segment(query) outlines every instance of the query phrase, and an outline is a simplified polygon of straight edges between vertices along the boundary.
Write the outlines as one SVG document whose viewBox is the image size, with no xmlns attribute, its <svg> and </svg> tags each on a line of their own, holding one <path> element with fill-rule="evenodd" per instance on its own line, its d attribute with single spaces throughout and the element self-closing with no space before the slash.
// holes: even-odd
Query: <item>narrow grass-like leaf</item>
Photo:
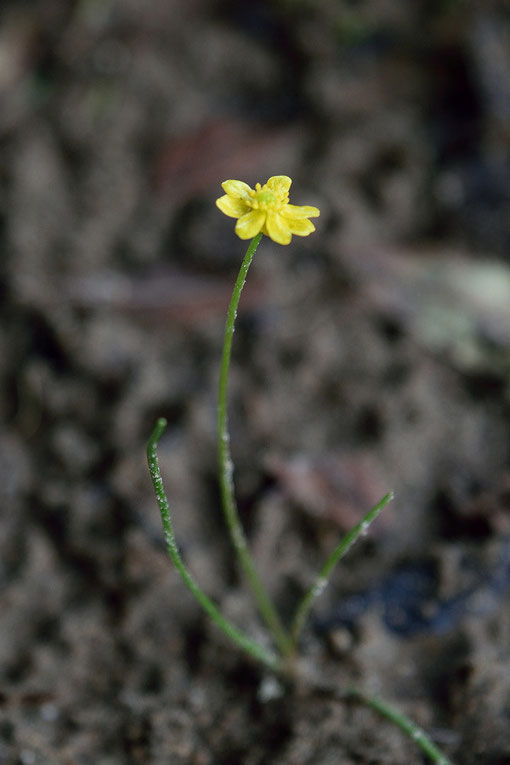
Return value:
<svg viewBox="0 0 510 765">
<path fill-rule="evenodd" d="M 371 524 L 377 517 L 384 507 L 392 500 L 394 495 L 391 491 L 383 497 L 346 536 L 341 541 L 326 561 L 314 583 L 305 594 L 296 609 L 292 624 L 291 635 L 294 647 L 296 648 L 305 622 L 315 599 L 321 595 L 328 583 L 332 570 L 359 537 L 365 534 Z"/>
<path fill-rule="evenodd" d="M 161 516 L 164 529 L 165 540 L 168 553 L 184 582 L 199 603 L 216 624 L 224 633 L 228 637 L 252 657 L 274 671 L 278 671 L 280 667 L 280 660 L 271 652 L 252 639 L 224 617 L 216 606 L 195 581 L 187 569 L 182 559 L 176 542 L 167 499 L 163 484 L 157 456 L 157 446 L 168 422 L 163 418 L 159 418 L 147 444 L 147 457 L 149 469 Z"/>
<path fill-rule="evenodd" d="M 452 765 L 451 761 L 440 751 L 425 731 L 417 725 L 409 718 L 392 705 L 382 700 L 377 697 L 366 694 L 354 688 L 348 688 L 341 695 L 351 697 L 370 707 L 397 726 L 428 756 L 431 761 L 437 765 Z"/>
</svg>

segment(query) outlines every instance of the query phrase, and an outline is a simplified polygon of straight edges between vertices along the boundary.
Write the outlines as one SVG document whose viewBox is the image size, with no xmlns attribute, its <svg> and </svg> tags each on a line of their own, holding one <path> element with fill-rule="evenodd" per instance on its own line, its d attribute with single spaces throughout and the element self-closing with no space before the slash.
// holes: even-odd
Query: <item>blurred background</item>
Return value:
<svg viewBox="0 0 510 765">
<path fill-rule="evenodd" d="M 259 674 L 208 625 L 168 562 L 144 456 L 146 440 L 158 415 L 170 420 L 159 454 L 181 549 L 195 576 L 232 619 L 260 638 L 262 633 L 225 538 L 216 483 L 216 391 L 226 307 L 245 247 L 214 203 L 226 178 L 263 183 L 275 173 L 292 176 L 291 202 L 320 207 L 316 233 L 282 248 L 264 237 L 243 295 L 235 339 L 230 393 L 232 445 L 240 510 L 261 572 L 285 617 L 337 540 L 390 488 L 397 498 L 339 571 L 318 605 L 303 648 L 341 684 L 347 675 L 404 704 L 459 763 L 504 763 L 510 756 L 510 737 L 504 711 L 510 703 L 510 440 L 510 170 L 510 4 L 504 0 L 412 2 L 401 0 L 164 0 L 3 0 L 0 10 L 0 371 L 2 428 L 0 434 L 0 764 L 195 763 L 199 765 L 419 762 L 414 747 L 371 715 L 316 699 L 257 701 Z"/>
</svg>

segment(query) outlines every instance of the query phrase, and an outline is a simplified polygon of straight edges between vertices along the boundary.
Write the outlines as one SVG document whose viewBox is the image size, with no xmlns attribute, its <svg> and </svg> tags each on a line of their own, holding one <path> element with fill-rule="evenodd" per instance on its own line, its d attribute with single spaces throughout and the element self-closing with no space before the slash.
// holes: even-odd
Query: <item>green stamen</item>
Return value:
<svg viewBox="0 0 510 765">
<path fill-rule="evenodd" d="M 261 208 L 263 208 L 272 205 L 275 201 L 275 196 L 271 191 L 267 190 L 262 190 L 257 193 L 257 200 Z"/>
</svg>

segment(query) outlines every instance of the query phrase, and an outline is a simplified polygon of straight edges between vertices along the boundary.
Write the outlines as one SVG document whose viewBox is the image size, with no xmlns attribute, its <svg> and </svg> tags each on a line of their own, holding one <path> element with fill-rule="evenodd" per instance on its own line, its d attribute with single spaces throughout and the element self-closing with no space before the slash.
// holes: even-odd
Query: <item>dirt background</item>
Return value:
<svg viewBox="0 0 510 765">
<path fill-rule="evenodd" d="M 302 690 L 267 700 L 268 680 L 208 623 L 168 561 L 143 453 L 156 416 L 170 420 L 159 453 L 180 545 L 191 571 L 232 619 L 263 640 L 264 636 L 224 535 L 215 474 L 215 401 L 225 310 L 244 248 L 213 203 L 226 177 L 255 182 L 281 172 L 294 178 L 292 202 L 321 207 L 317 233 L 286 248 L 263 240 L 243 297 L 235 340 L 230 395 L 232 444 L 240 509 L 263 577 L 286 618 L 339 536 L 391 487 L 397 498 L 335 573 L 303 637 L 303 659 L 339 688 L 349 682 L 392 701 L 425 727 L 457 765 L 510 763 L 510 265 L 510 5 L 504 1 L 294 0 L 240 2 L 133 0 L 3 0 L 0 12 L 0 368 L 2 429 L 0 437 L 0 765 L 97 765 L 138 764 L 249 765 L 409 764 L 425 762 L 413 744 L 370 710 Z"/>
</svg>

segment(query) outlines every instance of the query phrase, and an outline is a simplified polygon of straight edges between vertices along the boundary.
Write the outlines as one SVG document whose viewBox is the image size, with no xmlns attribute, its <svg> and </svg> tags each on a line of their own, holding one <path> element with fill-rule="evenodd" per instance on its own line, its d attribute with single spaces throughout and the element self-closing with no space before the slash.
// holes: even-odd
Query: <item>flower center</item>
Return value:
<svg viewBox="0 0 510 765">
<path fill-rule="evenodd" d="M 263 189 L 257 193 L 256 196 L 260 209 L 266 209 L 274 204 L 275 200 L 275 196 L 271 191 Z"/>
<path fill-rule="evenodd" d="M 265 183 L 264 187 L 259 183 L 257 183 L 254 190 L 251 190 L 250 195 L 251 199 L 247 202 L 254 210 L 260 210 L 265 212 L 269 210 L 279 211 L 284 205 L 288 203 L 288 194 L 284 191 L 278 191 L 270 190 Z"/>
</svg>

